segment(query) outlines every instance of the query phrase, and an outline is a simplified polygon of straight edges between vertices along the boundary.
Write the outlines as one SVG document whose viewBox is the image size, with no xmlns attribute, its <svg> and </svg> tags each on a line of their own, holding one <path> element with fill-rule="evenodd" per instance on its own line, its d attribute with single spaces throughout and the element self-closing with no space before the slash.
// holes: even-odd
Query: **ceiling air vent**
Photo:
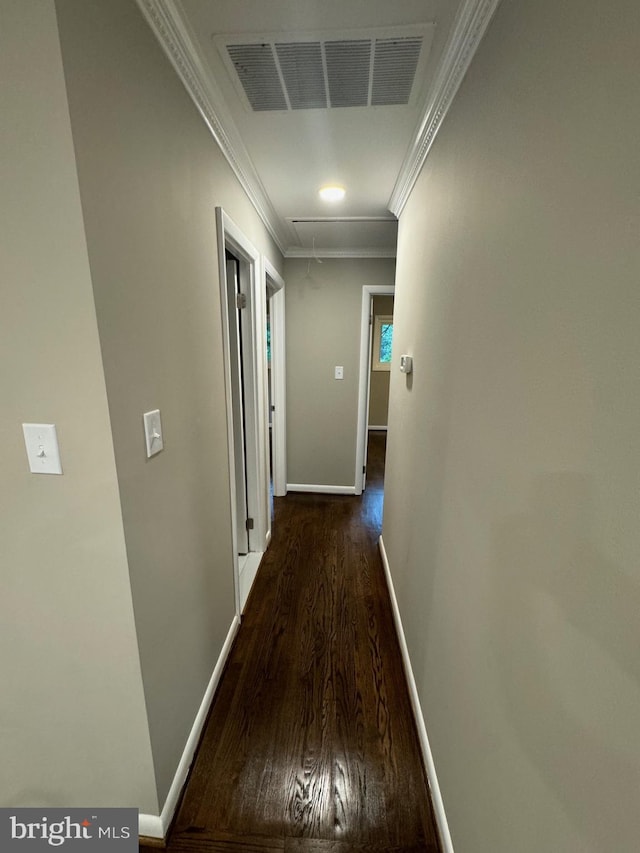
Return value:
<svg viewBox="0 0 640 853">
<path fill-rule="evenodd" d="M 422 38 L 407 38 L 403 39 L 376 39 L 372 92 L 371 101 L 373 105 L 407 104 L 410 96 L 422 44 Z"/>
<path fill-rule="evenodd" d="M 326 107 L 326 92 L 321 45 L 312 41 L 302 43 L 288 43 L 276 45 L 276 53 L 282 75 L 284 86 L 287 92 L 291 109 L 297 109 L 322 108 Z"/>
<path fill-rule="evenodd" d="M 369 99 L 369 83 L 371 64 L 371 40 L 355 40 L 353 41 L 334 41 L 328 42 L 324 45 L 330 94 L 330 106 L 335 107 L 367 106 Z"/>
<path fill-rule="evenodd" d="M 248 44 L 246 45 L 229 45 L 228 51 L 246 95 L 252 108 L 257 111 L 268 110 L 287 110 L 287 105 L 274 59 L 271 46 L 263 44 Z"/>
<path fill-rule="evenodd" d="M 383 31 L 376 31 L 375 35 L 352 32 L 337 40 L 334 32 L 329 34 L 273 36 L 215 37 L 221 52 L 235 79 L 239 82 L 252 110 L 263 111 L 399 105 L 409 104 L 418 71 L 426 61 L 432 33 L 431 25 Z"/>
</svg>

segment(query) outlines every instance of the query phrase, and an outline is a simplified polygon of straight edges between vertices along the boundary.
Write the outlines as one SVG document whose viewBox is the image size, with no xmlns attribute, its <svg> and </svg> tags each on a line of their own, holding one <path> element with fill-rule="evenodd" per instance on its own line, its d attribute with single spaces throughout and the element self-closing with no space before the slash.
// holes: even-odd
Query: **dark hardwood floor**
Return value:
<svg viewBox="0 0 640 853">
<path fill-rule="evenodd" d="M 237 638 L 216 695 L 181 806 L 168 840 L 169 851 L 223 851 L 321 853 L 438 851 L 435 829 L 377 542 L 381 525 L 385 433 L 376 433 L 370 439 L 368 487 L 363 497 L 293 494 L 275 500 L 274 538 L 258 573 Z"/>
</svg>

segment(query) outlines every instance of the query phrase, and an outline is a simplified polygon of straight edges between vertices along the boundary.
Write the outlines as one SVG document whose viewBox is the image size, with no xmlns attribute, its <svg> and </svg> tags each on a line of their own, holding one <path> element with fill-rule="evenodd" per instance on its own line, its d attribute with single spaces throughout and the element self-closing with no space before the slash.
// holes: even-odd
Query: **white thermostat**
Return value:
<svg viewBox="0 0 640 853">
<path fill-rule="evenodd" d="M 401 355 L 400 360 L 400 369 L 402 373 L 408 374 L 412 372 L 412 357 L 408 355 Z"/>
</svg>

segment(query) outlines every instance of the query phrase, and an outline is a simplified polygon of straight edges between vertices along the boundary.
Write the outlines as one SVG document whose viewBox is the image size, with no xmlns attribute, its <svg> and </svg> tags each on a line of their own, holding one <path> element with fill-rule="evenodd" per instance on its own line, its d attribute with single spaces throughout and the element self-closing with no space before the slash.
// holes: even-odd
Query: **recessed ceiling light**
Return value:
<svg viewBox="0 0 640 853">
<path fill-rule="evenodd" d="M 341 186 L 323 186 L 319 191 L 320 197 L 325 201 L 333 202 L 342 200 L 345 195 L 345 189 Z"/>
</svg>

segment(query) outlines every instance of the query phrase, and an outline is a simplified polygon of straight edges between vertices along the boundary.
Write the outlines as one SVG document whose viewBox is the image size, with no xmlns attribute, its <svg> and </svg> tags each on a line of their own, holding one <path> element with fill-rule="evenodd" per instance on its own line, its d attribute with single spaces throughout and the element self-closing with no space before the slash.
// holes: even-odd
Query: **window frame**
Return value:
<svg viewBox="0 0 640 853">
<path fill-rule="evenodd" d="M 391 362 L 380 362 L 380 352 L 382 328 L 385 325 L 391 325 L 393 328 L 393 315 L 375 315 L 374 322 L 373 347 L 372 356 L 372 371 L 385 371 L 389 372 L 391 369 Z"/>
</svg>

